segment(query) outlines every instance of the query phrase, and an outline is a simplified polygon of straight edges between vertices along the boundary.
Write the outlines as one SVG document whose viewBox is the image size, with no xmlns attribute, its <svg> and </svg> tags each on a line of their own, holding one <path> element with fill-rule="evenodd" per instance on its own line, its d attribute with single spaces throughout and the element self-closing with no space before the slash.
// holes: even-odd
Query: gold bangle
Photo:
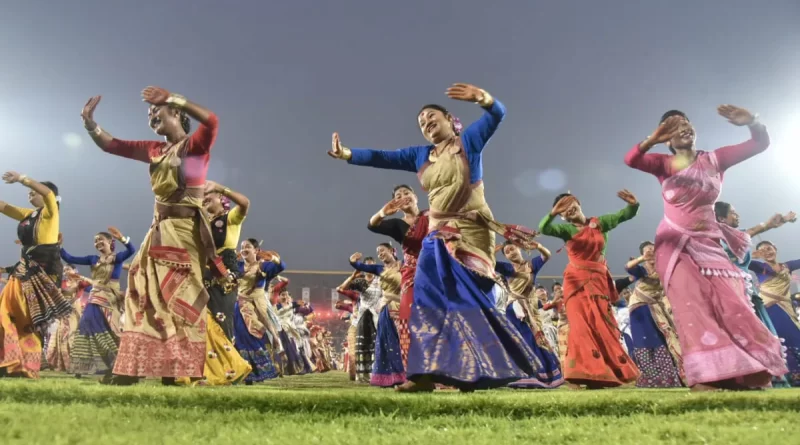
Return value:
<svg viewBox="0 0 800 445">
<path fill-rule="evenodd" d="M 170 94 L 166 101 L 167 104 L 175 106 L 179 108 L 181 108 L 185 106 L 187 102 L 187 100 L 184 96 L 177 94 Z"/>
<path fill-rule="evenodd" d="M 19 182 L 24 185 L 27 186 L 29 185 L 30 181 L 30 180 L 27 175 L 23 175 L 20 175 Z"/>
<path fill-rule="evenodd" d="M 222 195 L 228 197 L 229 197 L 232 192 L 230 188 L 226 187 L 221 191 L 221 193 Z"/>
<path fill-rule="evenodd" d="M 350 149 L 345 147 L 343 147 L 342 150 L 342 154 L 341 159 L 348 161 L 352 158 L 352 153 Z"/>
<path fill-rule="evenodd" d="M 483 97 L 477 102 L 476 103 L 482 107 L 487 107 L 493 104 L 494 100 L 492 96 L 486 91 L 482 89 L 481 90 Z"/>
<path fill-rule="evenodd" d="M 97 125 L 96 126 L 94 130 L 89 131 L 90 135 L 97 136 L 99 136 L 103 133 L 103 129 Z"/>
</svg>

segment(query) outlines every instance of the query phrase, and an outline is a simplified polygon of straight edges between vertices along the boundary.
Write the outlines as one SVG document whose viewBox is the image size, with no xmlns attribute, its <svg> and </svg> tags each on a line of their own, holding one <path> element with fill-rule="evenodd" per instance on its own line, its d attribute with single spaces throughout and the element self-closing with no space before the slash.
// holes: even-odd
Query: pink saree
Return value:
<svg viewBox="0 0 800 445">
<path fill-rule="evenodd" d="M 750 237 L 745 233 L 716 222 L 713 206 L 720 193 L 724 171 L 730 167 L 765 150 L 770 143 L 764 126 L 751 126 L 752 139 L 742 144 L 720 148 L 713 152 L 698 152 L 695 163 L 678 172 L 672 165 L 673 156 L 641 153 L 637 144 L 626 156 L 625 161 L 629 166 L 655 175 L 661 184 L 664 204 L 664 216 L 656 232 L 656 267 L 671 305 L 683 355 L 687 385 L 734 382 L 747 387 L 770 387 L 770 375 L 781 376 L 787 372 L 779 340 L 760 322 L 746 297 L 743 274 L 728 258 L 720 243 L 723 239 L 737 257 L 742 257 L 750 244 Z"/>
</svg>

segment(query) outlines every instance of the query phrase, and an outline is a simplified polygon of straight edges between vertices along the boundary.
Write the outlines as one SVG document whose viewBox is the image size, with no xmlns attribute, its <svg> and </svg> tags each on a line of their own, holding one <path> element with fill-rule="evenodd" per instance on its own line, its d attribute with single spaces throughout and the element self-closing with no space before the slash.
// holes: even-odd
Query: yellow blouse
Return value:
<svg viewBox="0 0 800 445">
<path fill-rule="evenodd" d="M 217 249 L 217 253 L 221 253 L 224 249 L 237 249 L 241 233 L 242 226 L 246 216 L 241 210 L 239 206 L 236 206 L 227 213 L 227 227 L 225 240 L 222 246 Z"/>
<path fill-rule="evenodd" d="M 54 244 L 58 243 L 59 227 L 59 209 L 55 194 L 52 191 L 44 196 L 44 207 L 41 209 L 31 209 L 14 206 L 7 204 L 2 211 L 3 214 L 17 221 L 21 221 L 36 211 L 41 211 L 42 213 L 36 228 L 35 241 L 37 245 Z"/>
</svg>

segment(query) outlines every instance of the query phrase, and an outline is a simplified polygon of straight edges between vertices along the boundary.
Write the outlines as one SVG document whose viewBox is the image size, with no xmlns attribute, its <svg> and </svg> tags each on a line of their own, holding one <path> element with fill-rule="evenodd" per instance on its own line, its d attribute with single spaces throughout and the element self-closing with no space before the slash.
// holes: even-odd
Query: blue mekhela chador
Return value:
<svg viewBox="0 0 800 445">
<path fill-rule="evenodd" d="M 519 227 L 502 225 L 496 222 L 485 199 L 482 178 L 482 151 L 504 117 L 506 108 L 498 101 L 493 100 L 484 108 L 485 114 L 462 133 L 437 145 L 415 146 L 392 151 L 352 149 L 349 164 L 416 172 L 428 197 L 430 208 L 430 232 L 424 241 L 418 261 L 414 287 L 414 301 L 409 322 L 411 337 L 406 374 L 408 379 L 416 383 L 439 383 L 469 390 L 503 386 L 534 374 L 535 354 L 506 316 L 495 308 L 492 290 L 496 281 L 494 253 L 496 232 L 524 243 L 527 233 Z"/>
</svg>

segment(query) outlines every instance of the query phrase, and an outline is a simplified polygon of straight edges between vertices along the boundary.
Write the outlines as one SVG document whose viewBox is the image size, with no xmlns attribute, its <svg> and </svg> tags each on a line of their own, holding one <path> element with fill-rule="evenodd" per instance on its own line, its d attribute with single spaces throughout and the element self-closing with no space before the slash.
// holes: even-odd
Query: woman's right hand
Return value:
<svg viewBox="0 0 800 445">
<path fill-rule="evenodd" d="M 554 216 L 559 215 L 563 213 L 577 200 L 573 195 L 568 195 L 563 197 L 555 204 L 550 213 Z"/>
<path fill-rule="evenodd" d="M 83 121 L 85 129 L 88 131 L 94 131 L 97 126 L 93 116 L 96 108 L 100 101 L 102 96 L 98 95 L 90 98 L 87 102 L 83 108 L 81 112 L 81 117 Z"/>
<path fill-rule="evenodd" d="M 406 198 L 393 199 L 386 204 L 384 206 L 381 211 L 384 216 L 388 216 L 392 215 L 396 213 L 401 209 L 410 203 L 411 199 L 410 197 L 404 197 Z"/>
<path fill-rule="evenodd" d="M 659 144 L 668 142 L 678 130 L 681 123 L 685 118 L 681 116 L 676 115 L 668 118 L 658 126 L 656 130 L 642 143 L 641 142 L 640 147 L 648 150 L 654 146 Z"/>
<path fill-rule="evenodd" d="M 340 138 L 338 133 L 334 132 L 332 136 L 332 143 L 331 150 L 326 153 L 330 156 L 336 159 L 348 160 L 350 156 L 350 150 L 341 144 Z"/>
</svg>

